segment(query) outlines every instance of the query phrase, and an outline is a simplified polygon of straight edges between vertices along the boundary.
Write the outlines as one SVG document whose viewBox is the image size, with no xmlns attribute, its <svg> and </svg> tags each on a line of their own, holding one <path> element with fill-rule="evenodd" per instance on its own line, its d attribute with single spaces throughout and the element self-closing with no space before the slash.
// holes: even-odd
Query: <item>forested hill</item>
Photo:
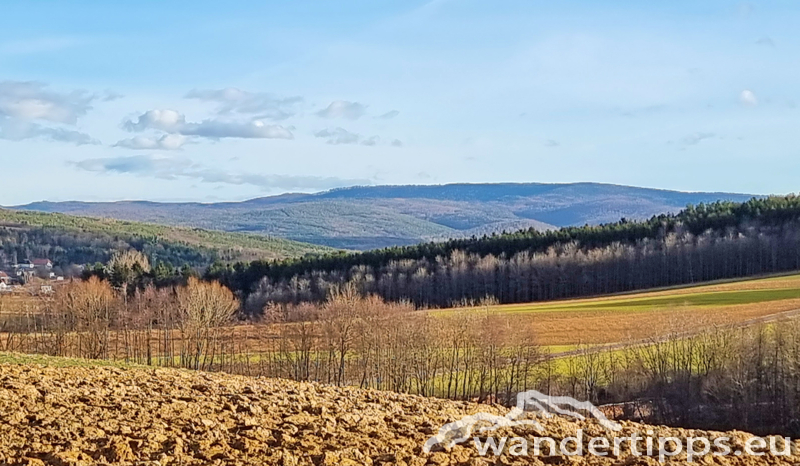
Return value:
<svg viewBox="0 0 800 466">
<path fill-rule="evenodd" d="M 331 286 L 354 279 L 365 292 L 377 293 L 390 300 L 410 300 L 422 306 L 445 306 L 464 299 L 480 299 L 488 295 L 502 302 L 519 302 L 599 294 L 800 269 L 800 198 L 791 195 L 783 197 L 755 198 L 743 203 L 721 202 L 691 206 L 676 214 L 662 214 L 643 221 L 622 220 L 597 226 L 570 227 L 544 232 L 533 229 L 521 230 L 513 233 L 348 254 L 342 253 L 273 263 L 260 261 L 234 268 L 216 267 L 209 270 L 209 277 L 220 279 L 235 289 L 254 293 L 263 301 L 298 301 L 322 299 Z"/>
<path fill-rule="evenodd" d="M 390 246 L 411 245 L 427 241 L 460 238 L 532 228 L 539 230 L 613 222 L 623 218 L 640 220 L 664 213 L 675 213 L 688 204 L 710 203 L 718 200 L 745 201 L 752 195 L 724 193 L 692 193 L 592 183 L 554 184 L 524 183 L 498 184 L 455 184 L 432 186 L 373 186 L 345 188 L 314 194 L 289 194 L 236 202 L 204 204 L 200 203 L 162 203 L 135 201 L 104 203 L 67 202 L 63 203 L 41 202 L 18 207 L 20 209 L 63 213 L 268 235 L 340 248 L 366 250 Z"/>
<path fill-rule="evenodd" d="M 176 266 L 204 267 L 216 261 L 247 261 L 257 259 L 271 260 L 298 257 L 308 254 L 318 254 L 333 251 L 329 248 L 262 236 L 174 227 L 144 223 L 80 217 L 51 213 L 29 212 L 0 209 L 0 268 L 24 259 L 47 258 L 61 266 L 106 262 L 115 251 L 134 249 L 144 252 L 153 263 L 166 262 Z"/>
</svg>

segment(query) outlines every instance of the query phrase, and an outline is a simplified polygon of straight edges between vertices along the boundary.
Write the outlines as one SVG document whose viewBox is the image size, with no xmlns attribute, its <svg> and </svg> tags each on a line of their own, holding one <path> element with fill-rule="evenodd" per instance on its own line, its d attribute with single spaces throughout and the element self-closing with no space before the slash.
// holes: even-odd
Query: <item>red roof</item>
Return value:
<svg viewBox="0 0 800 466">
<path fill-rule="evenodd" d="M 35 259 L 31 261 L 31 263 L 37 266 L 45 266 L 52 263 L 51 262 L 49 259 Z"/>
<path fill-rule="evenodd" d="M 11 278 L 4 272 L 0 271 L 0 278 Z"/>
</svg>

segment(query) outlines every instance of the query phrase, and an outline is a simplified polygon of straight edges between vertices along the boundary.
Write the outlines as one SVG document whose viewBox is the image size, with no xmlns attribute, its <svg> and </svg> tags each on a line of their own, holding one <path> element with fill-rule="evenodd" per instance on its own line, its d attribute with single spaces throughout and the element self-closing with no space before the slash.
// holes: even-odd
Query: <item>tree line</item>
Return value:
<svg viewBox="0 0 800 466">
<path fill-rule="evenodd" d="M 741 328 L 704 328 L 687 338 L 685 325 L 673 325 L 673 330 L 665 336 L 659 335 L 621 350 L 606 351 L 585 347 L 576 355 L 562 360 L 563 371 L 559 383 L 558 392 L 601 405 L 614 404 L 616 416 L 657 425 L 663 424 L 688 428 L 721 430 L 743 430 L 762 435 L 782 434 L 797 438 L 800 434 L 800 319 L 791 319 Z M 665 321 L 662 331 L 669 329 L 670 323 Z"/>
<path fill-rule="evenodd" d="M 222 336 L 225 326 L 232 323 L 240 305 L 229 289 L 217 283 L 209 283 L 190 276 L 184 285 L 160 288 L 148 286 L 143 289 L 136 289 L 129 295 L 122 289 L 113 287 L 110 282 L 93 276 L 86 280 L 74 280 L 56 288 L 55 294 L 23 299 L 13 296 L 0 296 L 0 350 L 78 358 L 116 360 L 141 364 L 211 370 L 215 369 L 218 355 L 224 353 Z"/>
<path fill-rule="evenodd" d="M 158 289 L 151 285 L 128 296 L 105 280 L 92 277 L 84 281 L 74 281 L 57 289 L 54 296 L 26 302 L 0 295 L 0 350 L 7 351 L 120 361 L 139 364 L 228 372 L 256 376 L 278 377 L 458 399 L 512 402 L 517 391 L 529 388 L 545 359 L 528 326 L 517 325 L 509 316 L 492 315 L 486 308 L 444 319 L 417 310 L 405 303 L 388 303 L 376 296 L 363 296 L 352 284 L 333 290 L 324 304 L 274 305 L 268 309 L 266 321 L 253 326 L 234 320 L 239 306 L 231 291 L 222 285 L 189 278 L 186 284 Z"/>
<path fill-rule="evenodd" d="M 708 205 L 690 206 L 676 215 L 661 215 L 639 223 L 625 220 L 611 224 L 548 231 L 524 230 L 514 233 L 352 254 L 338 254 L 279 262 L 256 262 L 226 266 L 217 263 L 207 271 L 206 278 L 220 281 L 241 294 L 250 313 L 259 313 L 267 303 L 323 302 L 332 287 L 353 281 L 364 294 L 376 294 L 389 301 L 408 301 L 419 307 L 440 307 L 490 297 L 501 303 L 525 302 L 595 295 L 800 269 L 800 197 L 788 196 L 753 199 L 745 203 L 719 202 Z"/>
</svg>

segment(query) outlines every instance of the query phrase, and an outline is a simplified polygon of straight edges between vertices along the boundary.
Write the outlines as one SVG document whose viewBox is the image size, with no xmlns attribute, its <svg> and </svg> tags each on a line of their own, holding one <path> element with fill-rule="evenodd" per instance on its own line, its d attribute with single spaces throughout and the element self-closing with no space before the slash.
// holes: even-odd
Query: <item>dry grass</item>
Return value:
<svg viewBox="0 0 800 466">
<path fill-rule="evenodd" d="M 491 312 L 514 315 L 521 325 L 532 325 L 537 343 L 547 346 L 565 346 L 581 344 L 609 344 L 653 338 L 676 332 L 691 332 L 714 326 L 733 325 L 800 309 L 800 275 L 725 283 L 606 297 L 550 302 L 491 306 Z M 442 311 L 433 311 L 436 315 L 447 316 L 464 309 L 451 309 Z"/>
<path fill-rule="evenodd" d="M 605 344 L 639 340 L 662 336 L 676 331 L 681 332 L 697 331 L 708 327 L 736 324 L 754 319 L 772 316 L 783 312 L 800 309 L 800 298 L 755 305 L 742 305 L 699 310 L 690 308 L 673 308 L 644 312 L 621 312 L 599 311 L 560 313 L 562 312 L 551 312 L 521 317 L 532 320 L 538 342 L 543 345 Z"/>
</svg>

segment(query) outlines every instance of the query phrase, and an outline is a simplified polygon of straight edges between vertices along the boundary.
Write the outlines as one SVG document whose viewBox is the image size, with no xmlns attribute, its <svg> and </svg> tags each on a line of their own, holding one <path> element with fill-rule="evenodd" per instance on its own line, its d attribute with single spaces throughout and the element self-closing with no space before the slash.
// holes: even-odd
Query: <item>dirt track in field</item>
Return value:
<svg viewBox="0 0 800 466">
<path fill-rule="evenodd" d="M 576 464 L 629 465 L 658 464 L 654 458 L 632 457 L 627 449 L 618 457 L 519 457 L 481 458 L 471 443 L 425 454 L 421 446 L 443 425 L 479 411 L 505 415 L 506 409 L 382 392 L 292 382 L 183 371 L 97 367 L 46 367 L 35 365 L 0 365 L 0 463 L 13 465 L 168 464 L 197 465 L 387 465 Z M 545 434 L 559 441 L 583 428 L 586 436 L 611 434 L 595 422 L 575 422 L 555 418 L 542 421 Z M 620 437 L 653 429 L 656 436 L 718 436 L 713 433 L 653 427 L 625 422 Z M 793 464 L 794 458 L 707 457 L 708 464 Z M 529 427 L 515 427 L 513 431 L 501 430 L 496 435 L 531 437 L 538 434 Z M 733 447 L 741 447 L 747 436 L 734 432 Z"/>
</svg>

